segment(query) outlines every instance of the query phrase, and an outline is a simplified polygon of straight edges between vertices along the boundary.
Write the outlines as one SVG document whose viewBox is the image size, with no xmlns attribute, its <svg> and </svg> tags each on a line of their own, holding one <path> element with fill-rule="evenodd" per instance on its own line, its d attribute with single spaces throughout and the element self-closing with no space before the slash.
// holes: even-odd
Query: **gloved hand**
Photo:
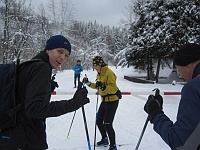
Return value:
<svg viewBox="0 0 200 150">
<path fill-rule="evenodd" d="M 52 77 L 51 81 L 50 85 L 51 83 L 51 92 L 53 92 L 57 86 L 57 89 L 59 87 L 57 82 L 55 80 L 54 82 L 56 74 L 55 73 Z"/>
<path fill-rule="evenodd" d="M 89 82 L 88 77 L 84 77 L 82 81 L 82 83 L 88 83 Z"/>
<path fill-rule="evenodd" d="M 145 105 L 144 104 L 144 108 L 145 112 L 149 114 L 149 117 L 151 124 L 155 116 L 161 113 L 165 113 L 162 111 L 163 105 L 162 107 L 163 103 L 163 99 L 161 95 L 159 94 L 154 95 L 156 96 L 152 95 L 149 95 L 148 99 Z"/>
<path fill-rule="evenodd" d="M 106 88 L 105 83 L 104 85 L 101 81 L 97 81 L 96 84 L 96 88 L 98 88 L 102 90 L 103 92 Z"/>
<path fill-rule="evenodd" d="M 57 86 L 57 89 L 59 87 L 57 82 L 52 80 L 51 81 L 51 92 L 53 92 Z"/>
<path fill-rule="evenodd" d="M 83 88 L 81 88 L 77 90 L 72 99 L 74 101 L 78 108 L 90 102 L 88 96 L 87 98 L 88 91 L 85 87 Z"/>
<path fill-rule="evenodd" d="M 82 81 L 82 83 L 87 85 L 90 86 L 91 84 L 91 82 L 89 81 L 87 76 L 85 76 Z"/>
</svg>

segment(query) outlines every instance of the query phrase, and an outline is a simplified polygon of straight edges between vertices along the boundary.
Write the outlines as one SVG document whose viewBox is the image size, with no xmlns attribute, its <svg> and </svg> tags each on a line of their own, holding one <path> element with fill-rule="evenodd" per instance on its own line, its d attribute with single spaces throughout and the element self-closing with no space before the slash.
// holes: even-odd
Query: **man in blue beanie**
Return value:
<svg viewBox="0 0 200 150">
<path fill-rule="evenodd" d="M 34 58 L 33 56 L 33 61 L 19 69 L 18 76 L 17 88 L 20 92 L 16 92 L 16 98 L 22 105 L 22 109 L 18 112 L 17 117 L 17 121 L 16 126 L 0 131 L 0 150 L 44 150 L 48 148 L 46 137 L 46 118 L 51 117 L 56 117 L 76 110 L 87 103 L 89 103 L 89 99 L 87 96 L 88 92 L 86 88 L 78 89 L 72 98 L 68 100 L 50 101 L 51 95 L 51 81 L 52 69 L 56 69 L 66 61 L 69 56 L 71 52 L 71 44 L 63 35 L 57 35 L 53 36 L 47 41 L 45 49 L 38 54 Z"/>
<path fill-rule="evenodd" d="M 68 51 L 70 53 L 66 55 L 70 55 L 71 53 L 71 45 L 69 41 L 64 36 L 60 35 L 54 35 L 56 36 L 53 36 L 49 39 L 47 40 L 46 45 L 44 51 L 52 50 L 53 49 L 58 48 L 62 48 Z M 58 85 L 56 81 L 53 80 L 56 79 L 52 77 L 51 82 L 51 91 L 52 93 L 57 86 L 58 88 Z M 59 66 L 61 65 L 59 64 L 58 64 Z"/>
<path fill-rule="evenodd" d="M 190 43 L 182 46 L 176 54 L 174 61 L 175 66 L 180 74 L 187 82 L 184 86 L 181 91 L 181 97 L 180 101 L 177 115 L 176 120 L 174 123 L 166 116 L 163 110 L 163 100 L 162 95 L 158 94 L 154 96 L 150 95 L 144 107 L 144 109 L 149 115 L 150 122 L 154 125 L 154 129 L 162 138 L 169 146 L 173 150 L 200 150 L 200 91 L 200 86 L 199 88 L 200 82 L 200 45 L 192 43 Z"/>
<path fill-rule="evenodd" d="M 54 55 L 55 49 L 56 49 L 61 53 L 63 54 L 61 58 L 59 55 L 54 57 L 49 57 L 49 59 L 52 69 L 56 69 L 60 67 L 61 63 L 62 65 L 66 59 L 71 53 L 71 45 L 70 43 L 64 36 L 60 35 L 55 35 L 57 36 L 52 36 L 51 38 L 47 40 L 46 45 L 44 51 L 46 53 L 49 55 Z M 34 59 L 37 59 L 37 55 L 36 58 Z M 41 53 L 43 53 L 42 51 Z M 54 60 L 55 59 L 57 60 Z"/>
</svg>

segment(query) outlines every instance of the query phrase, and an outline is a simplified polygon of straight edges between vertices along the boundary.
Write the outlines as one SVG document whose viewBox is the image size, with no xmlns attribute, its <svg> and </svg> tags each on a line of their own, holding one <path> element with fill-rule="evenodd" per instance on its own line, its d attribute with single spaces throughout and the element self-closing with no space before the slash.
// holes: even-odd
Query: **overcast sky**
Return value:
<svg viewBox="0 0 200 150">
<path fill-rule="evenodd" d="M 105 25 L 114 26 L 119 26 L 119 21 L 123 16 L 124 18 L 123 10 L 124 12 L 126 8 L 131 2 L 131 0 L 69 0 L 73 5 L 75 8 L 74 12 L 75 14 L 74 18 L 77 20 L 86 22 L 91 21 L 97 21 L 97 23 Z M 39 4 L 48 2 L 48 0 L 32 0 L 33 3 L 37 3 Z"/>
</svg>

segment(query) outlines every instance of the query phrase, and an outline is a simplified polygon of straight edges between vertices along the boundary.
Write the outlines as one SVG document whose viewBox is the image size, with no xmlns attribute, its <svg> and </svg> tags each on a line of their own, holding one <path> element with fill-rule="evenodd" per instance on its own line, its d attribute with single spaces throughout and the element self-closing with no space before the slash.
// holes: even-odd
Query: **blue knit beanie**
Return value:
<svg viewBox="0 0 200 150">
<path fill-rule="evenodd" d="M 44 51 L 49 50 L 51 50 L 57 48 L 64 48 L 68 50 L 70 55 L 71 53 L 71 45 L 69 41 L 64 36 L 60 35 L 56 35 L 54 36 L 53 36 L 47 40 L 46 45 Z"/>
</svg>

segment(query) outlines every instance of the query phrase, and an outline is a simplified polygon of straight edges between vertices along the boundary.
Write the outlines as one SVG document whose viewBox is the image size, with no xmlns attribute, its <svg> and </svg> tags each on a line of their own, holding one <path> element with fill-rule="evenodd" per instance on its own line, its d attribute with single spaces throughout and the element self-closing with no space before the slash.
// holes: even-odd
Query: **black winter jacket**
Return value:
<svg viewBox="0 0 200 150">
<path fill-rule="evenodd" d="M 49 63 L 49 59 L 48 55 L 44 52 L 40 52 L 39 54 L 34 57 L 34 59 L 39 59 L 42 61 L 36 61 L 28 64 L 20 69 L 19 75 L 18 88 L 21 92 L 21 94 L 17 93 L 17 98 L 24 97 L 20 99 L 24 102 L 23 107 L 18 114 L 17 120 L 17 125 L 14 127 L 0 132 L 1 136 L 0 141 L 0 147 L 10 147 L 23 149 L 27 150 L 28 149 L 36 149 L 43 150 L 48 148 L 46 140 L 46 128 L 45 119 L 48 117 L 54 117 L 62 115 L 66 113 L 71 112 L 77 110 L 80 106 L 75 104 L 73 100 L 50 101 L 51 94 L 50 89 L 50 82 L 52 71 L 52 69 Z"/>
</svg>

